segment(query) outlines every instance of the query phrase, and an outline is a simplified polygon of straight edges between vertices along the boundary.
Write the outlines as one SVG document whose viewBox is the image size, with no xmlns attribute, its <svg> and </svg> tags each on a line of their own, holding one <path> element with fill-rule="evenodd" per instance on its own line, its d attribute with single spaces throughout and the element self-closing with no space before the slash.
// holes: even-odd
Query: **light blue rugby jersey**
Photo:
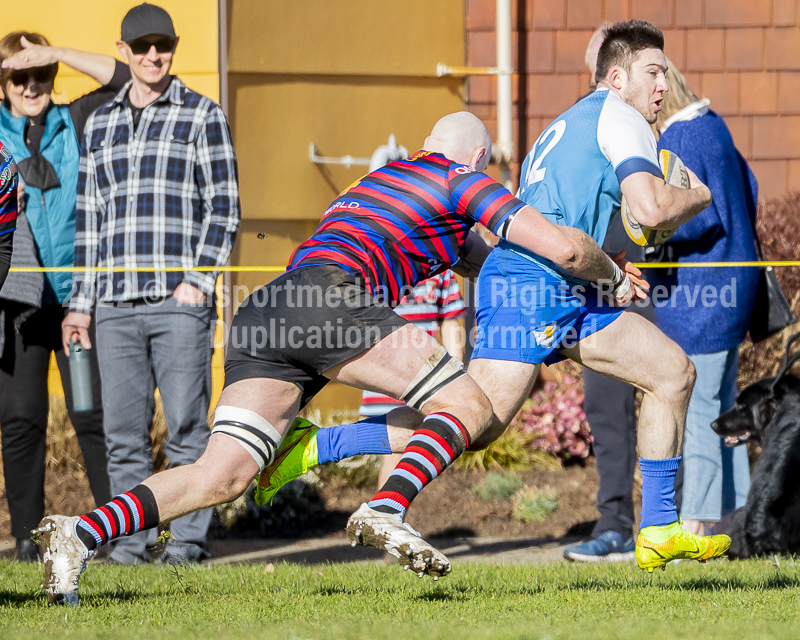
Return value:
<svg viewBox="0 0 800 640">
<path fill-rule="evenodd" d="M 522 166 L 518 197 L 556 224 L 578 228 L 591 236 L 602 246 L 612 216 L 619 212 L 621 205 L 620 181 L 631 174 L 644 171 L 663 178 L 658 162 L 657 146 L 653 131 L 643 116 L 611 90 L 600 88 L 565 112 L 548 126 L 530 150 Z M 551 262 L 506 241 L 502 241 L 499 248 L 513 251 L 532 260 L 557 277 L 573 280 L 560 273 Z"/>
</svg>

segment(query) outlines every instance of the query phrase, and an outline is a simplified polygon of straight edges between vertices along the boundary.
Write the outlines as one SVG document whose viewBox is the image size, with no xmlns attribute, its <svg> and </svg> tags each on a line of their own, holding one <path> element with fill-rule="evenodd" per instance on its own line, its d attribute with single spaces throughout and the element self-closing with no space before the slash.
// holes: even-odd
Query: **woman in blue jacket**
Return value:
<svg viewBox="0 0 800 640">
<path fill-rule="evenodd" d="M 685 530 L 703 535 L 705 527 L 719 522 L 723 516 L 744 504 L 749 488 L 749 466 L 745 447 L 727 449 L 722 439 L 711 430 L 710 423 L 734 404 L 737 393 L 738 346 L 747 335 L 751 313 L 758 287 L 759 273 L 757 268 L 680 268 L 671 270 L 654 269 L 647 272 L 658 326 L 683 348 L 695 366 L 697 377 L 688 410 L 683 449 L 683 489 L 681 512 Z M 712 205 L 693 219 L 681 226 L 661 250 L 663 260 L 670 262 L 717 262 L 757 260 L 754 232 L 757 206 L 757 183 L 746 162 L 735 147 L 730 132 L 720 116 L 708 108 L 709 100 L 699 100 L 688 87 L 684 78 L 670 61 L 667 77 L 670 89 L 665 96 L 656 126 L 660 133 L 658 148 L 671 150 L 710 188 L 713 198 Z"/>
<path fill-rule="evenodd" d="M 83 127 L 91 112 L 114 96 L 130 78 L 128 67 L 107 56 L 50 46 L 41 34 L 16 31 L 0 39 L 0 84 L 5 95 L 0 110 L 0 138 L 17 161 L 22 193 L 11 266 L 72 267 L 75 230 L 75 204 L 80 144 Z M 66 396 L 68 412 L 80 444 L 92 493 L 97 504 L 104 504 L 110 497 L 97 361 L 91 350 L 95 410 L 80 412 L 73 411 L 68 361 L 61 347 L 61 323 L 71 291 L 71 273 L 11 273 L 0 291 L 0 426 L 6 491 L 18 560 L 35 560 L 37 552 L 29 534 L 44 514 L 44 477 L 46 429 L 49 406 L 47 384 L 50 354 L 55 352 Z M 66 105 L 55 105 L 50 98 L 60 62 L 97 80 L 103 87 Z"/>
</svg>

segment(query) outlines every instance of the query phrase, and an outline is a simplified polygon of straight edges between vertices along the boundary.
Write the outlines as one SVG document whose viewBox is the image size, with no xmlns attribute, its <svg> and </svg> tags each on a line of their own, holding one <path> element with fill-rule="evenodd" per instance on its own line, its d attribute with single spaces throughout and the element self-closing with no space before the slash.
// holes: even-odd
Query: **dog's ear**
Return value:
<svg viewBox="0 0 800 640">
<path fill-rule="evenodd" d="M 757 427 L 761 430 L 765 430 L 774 416 L 779 402 L 773 394 L 766 395 L 759 401 L 757 409 Z"/>
</svg>

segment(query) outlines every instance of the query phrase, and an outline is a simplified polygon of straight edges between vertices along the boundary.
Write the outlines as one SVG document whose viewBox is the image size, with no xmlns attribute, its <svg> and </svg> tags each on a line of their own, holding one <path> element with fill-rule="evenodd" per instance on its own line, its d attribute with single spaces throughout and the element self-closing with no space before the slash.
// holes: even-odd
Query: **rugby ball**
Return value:
<svg viewBox="0 0 800 640">
<path fill-rule="evenodd" d="M 634 219 L 629 210 L 623 195 L 621 206 L 621 213 L 624 226 L 629 237 L 638 245 L 647 247 L 660 245 L 669 240 L 676 230 L 658 230 L 642 225 Z M 689 178 L 685 165 L 676 154 L 668 150 L 660 150 L 659 155 L 659 162 L 665 182 L 670 185 L 685 189 L 689 189 Z"/>
</svg>

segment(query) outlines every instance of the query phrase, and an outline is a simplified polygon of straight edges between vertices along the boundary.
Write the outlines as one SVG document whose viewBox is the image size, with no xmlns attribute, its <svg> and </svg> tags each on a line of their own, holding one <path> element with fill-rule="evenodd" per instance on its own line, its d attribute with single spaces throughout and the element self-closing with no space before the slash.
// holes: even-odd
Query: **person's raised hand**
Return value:
<svg viewBox="0 0 800 640">
<path fill-rule="evenodd" d="M 23 35 L 19 41 L 23 49 L 2 61 L 2 68 L 22 69 L 45 66 L 53 64 L 58 62 L 56 47 L 39 45 L 31 43 Z"/>
</svg>

